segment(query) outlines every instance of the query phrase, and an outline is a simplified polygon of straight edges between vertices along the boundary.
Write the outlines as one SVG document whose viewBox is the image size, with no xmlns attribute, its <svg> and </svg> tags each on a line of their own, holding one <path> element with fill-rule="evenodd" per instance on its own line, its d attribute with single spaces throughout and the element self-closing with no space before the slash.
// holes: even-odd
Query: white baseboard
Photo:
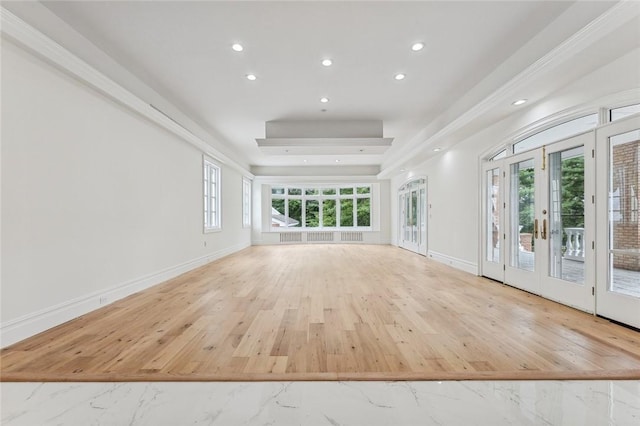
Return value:
<svg viewBox="0 0 640 426">
<path fill-rule="evenodd" d="M 213 261 L 249 247 L 249 243 L 232 246 L 157 272 L 99 291 L 64 302 L 18 318 L 0 324 L 0 349 L 5 347 L 85 314 L 133 294 L 146 289 Z"/>
<path fill-rule="evenodd" d="M 478 265 L 475 263 L 453 257 L 429 250 L 427 254 L 429 258 L 442 263 L 446 264 L 455 268 L 469 273 L 477 276 L 479 272 Z"/>
</svg>

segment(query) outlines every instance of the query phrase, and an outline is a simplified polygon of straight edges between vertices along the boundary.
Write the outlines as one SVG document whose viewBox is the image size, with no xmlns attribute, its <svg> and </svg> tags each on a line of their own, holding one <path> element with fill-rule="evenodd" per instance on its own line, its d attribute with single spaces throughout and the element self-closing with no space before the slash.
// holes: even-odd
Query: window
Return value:
<svg viewBox="0 0 640 426">
<path fill-rule="evenodd" d="M 562 123 L 521 140 L 513 145 L 513 153 L 515 154 L 539 147 L 543 145 L 563 139 L 595 128 L 598 123 L 598 114 L 591 114 Z"/>
<path fill-rule="evenodd" d="M 242 187 L 242 200 L 243 222 L 243 227 L 247 228 L 251 226 L 251 182 L 248 178 L 243 178 Z"/>
<path fill-rule="evenodd" d="M 204 231 L 207 232 L 221 229 L 220 212 L 220 168 L 207 159 L 203 159 L 204 168 L 203 179 L 204 185 L 204 189 L 203 193 L 204 197 Z"/>
<path fill-rule="evenodd" d="M 502 150 L 490 158 L 489 161 L 493 161 L 501 159 L 506 157 L 507 155 L 507 149 L 504 149 Z"/>
<path fill-rule="evenodd" d="M 635 114 L 640 113 L 640 104 L 634 104 L 627 106 L 616 108 L 610 110 L 610 121 L 615 121 L 626 117 Z"/>
<path fill-rule="evenodd" d="M 315 186 L 311 187 L 277 185 L 271 188 L 272 228 L 308 228 L 312 229 L 329 228 L 367 228 L 371 226 L 371 185 L 359 185 Z"/>
</svg>

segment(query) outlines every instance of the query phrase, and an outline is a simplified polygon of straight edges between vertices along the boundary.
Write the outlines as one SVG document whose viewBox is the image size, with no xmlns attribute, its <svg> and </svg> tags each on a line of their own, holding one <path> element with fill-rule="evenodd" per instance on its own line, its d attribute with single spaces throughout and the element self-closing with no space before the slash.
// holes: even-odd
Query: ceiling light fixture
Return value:
<svg viewBox="0 0 640 426">
<path fill-rule="evenodd" d="M 329 98 L 325 97 L 322 97 L 320 100 L 321 103 L 327 103 L 329 102 Z"/>
<path fill-rule="evenodd" d="M 514 101 L 512 104 L 512 105 L 517 106 L 521 105 L 527 102 L 527 99 L 521 99 Z"/>
<path fill-rule="evenodd" d="M 438 152 L 441 151 L 441 148 L 434 148 L 433 150 L 434 152 Z"/>
<path fill-rule="evenodd" d="M 403 80 L 406 76 L 406 75 L 402 73 L 399 73 L 394 76 L 395 80 Z"/>
<path fill-rule="evenodd" d="M 305 159 L 304 158 L 303 163 L 307 163 L 307 160 Z"/>
<path fill-rule="evenodd" d="M 257 79 L 256 75 L 252 74 L 248 74 L 247 73 L 246 78 L 251 81 L 255 81 Z"/>
<path fill-rule="evenodd" d="M 338 159 L 336 159 L 335 162 L 338 163 L 341 161 Z"/>
<path fill-rule="evenodd" d="M 236 43 L 232 45 L 232 49 L 237 52 L 239 52 L 243 51 L 244 48 L 243 47 L 241 44 Z"/>
<path fill-rule="evenodd" d="M 424 43 L 420 42 L 415 42 L 411 47 L 412 50 L 415 51 L 419 51 L 423 49 L 424 47 Z"/>
<path fill-rule="evenodd" d="M 322 60 L 322 62 L 321 62 L 323 66 L 328 67 L 332 65 L 332 60 L 327 58 L 327 59 Z"/>
</svg>

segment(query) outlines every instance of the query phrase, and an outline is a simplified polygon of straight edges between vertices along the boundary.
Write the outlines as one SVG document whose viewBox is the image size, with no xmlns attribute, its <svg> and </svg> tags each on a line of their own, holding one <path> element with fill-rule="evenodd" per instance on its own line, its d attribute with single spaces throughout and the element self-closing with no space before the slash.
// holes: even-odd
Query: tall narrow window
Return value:
<svg viewBox="0 0 640 426">
<path fill-rule="evenodd" d="M 248 178 L 243 178 L 242 208 L 243 214 L 243 227 L 246 228 L 251 227 L 251 182 Z"/>
<path fill-rule="evenodd" d="M 203 176 L 204 188 L 203 192 L 204 198 L 204 230 L 205 232 L 218 230 L 221 229 L 220 210 L 220 168 L 206 159 L 203 160 L 204 165 Z"/>
</svg>

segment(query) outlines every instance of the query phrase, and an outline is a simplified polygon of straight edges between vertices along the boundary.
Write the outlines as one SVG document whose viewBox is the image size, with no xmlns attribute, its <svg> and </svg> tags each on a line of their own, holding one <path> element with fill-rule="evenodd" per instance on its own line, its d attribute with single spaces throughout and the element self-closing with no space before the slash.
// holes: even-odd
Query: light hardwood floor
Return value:
<svg viewBox="0 0 640 426">
<path fill-rule="evenodd" d="M 453 269 L 420 256 L 391 246 L 344 245 L 292 245 L 253 247 L 136 294 L 3 350 L 0 354 L 1 380 L 59 381 L 140 380 L 242 380 L 533 379 L 640 378 L 640 333 L 521 291 Z"/>
</svg>

